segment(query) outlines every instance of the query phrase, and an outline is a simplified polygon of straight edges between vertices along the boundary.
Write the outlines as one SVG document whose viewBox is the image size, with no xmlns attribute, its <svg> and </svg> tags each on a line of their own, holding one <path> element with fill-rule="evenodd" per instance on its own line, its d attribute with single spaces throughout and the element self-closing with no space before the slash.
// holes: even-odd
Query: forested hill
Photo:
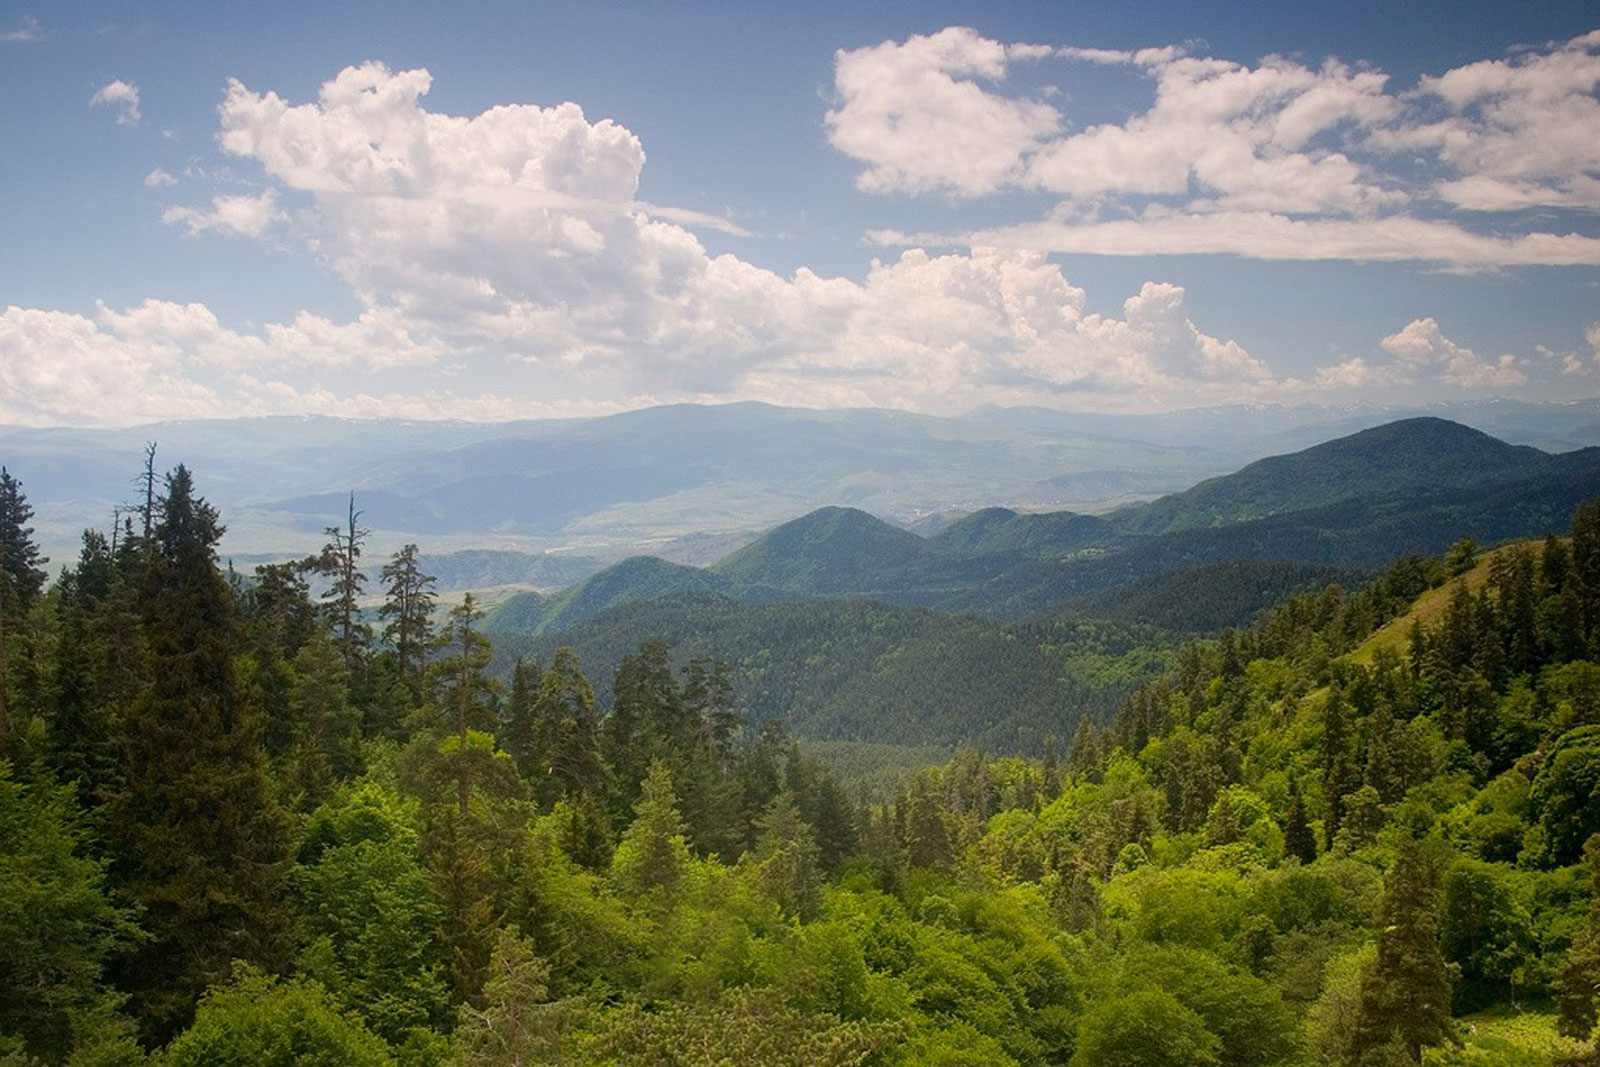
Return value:
<svg viewBox="0 0 1600 1067">
<path fill-rule="evenodd" d="M 1126 532 L 1156 534 L 1199 527 L 1217 527 L 1289 512 L 1326 507 L 1355 497 L 1392 495 L 1401 492 L 1470 489 L 1514 483 L 1543 475 L 1554 467 L 1554 456 L 1531 447 L 1509 445 L 1482 432 L 1440 418 L 1413 418 L 1390 423 L 1290 454 L 1260 460 L 1233 474 L 1211 479 L 1191 489 L 1147 504 L 1129 507 L 1113 516 L 1118 527 Z"/>
<path fill-rule="evenodd" d="M 518 658 L 548 664 L 562 647 L 572 650 L 592 677 L 601 703 L 611 700 L 611 679 L 626 658 L 647 641 L 665 641 L 680 666 L 702 657 L 727 663 L 735 700 L 756 726 L 776 721 L 803 738 L 949 746 L 968 741 L 999 752 L 1041 752 L 1052 737 L 1064 743 L 1084 716 L 1104 723 L 1129 692 L 1170 666 L 1175 637 L 1146 625 L 1073 618 L 1014 624 L 882 604 L 862 599 L 742 602 L 726 597 L 687 592 L 617 606 L 567 628 L 533 637 L 491 630 L 497 658 L 492 672 L 509 678 Z"/>
<path fill-rule="evenodd" d="M 593 580 L 606 596 L 574 595 L 558 607 L 512 604 L 492 626 L 507 631 L 509 618 L 536 620 L 522 629 L 549 631 L 575 624 L 604 608 L 686 591 L 716 590 L 745 601 L 854 595 L 888 603 L 1020 620 L 1083 605 L 1116 604 L 1123 590 L 1153 605 L 1149 620 L 1158 621 L 1162 576 L 1184 571 L 1188 583 L 1222 565 L 1257 565 L 1254 573 L 1288 579 L 1285 565 L 1371 573 L 1406 553 L 1436 553 L 1464 535 L 1488 543 L 1560 529 L 1579 502 L 1600 493 L 1600 448 L 1555 454 L 1506 443 L 1446 420 L 1419 417 L 1371 429 L 1294 454 L 1267 459 L 1174 496 L 1102 517 L 1057 513 L 1024 514 L 997 507 L 974 512 L 925 539 L 856 509 L 829 507 L 784 523 L 700 574 L 629 562 Z M 1268 592 L 1285 593 L 1294 586 L 1279 584 Z"/>
<path fill-rule="evenodd" d="M 1093 634 L 1065 622 L 1013 627 L 855 601 L 772 602 L 749 624 L 751 605 L 713 596 L 729 634 L 753 634 L 751 664 L 734 665 L 647 642 L 621 658 L 602 693 L 570 647 L 516 662 L 503 686 L 471 596 L 441 618 L 416 545 L 384 564 L 376 625 L 361 612 L 365 534 L 353 517 L 318 556 L 241 573 L 218 564 L 222 519 L 182 466 L 161 481 L 147 466 L 151 501 L 110 537 L 88 530 L 77 561 L 49 581 L 22 485 L 0 471 L 0 1063 L 172 1067 L 297 1062 L 383 1067 L 760 1064 L 764 1067 L 1307 1067 L 1594 1064 L 1600 1057 L 1600 499 L 1578 508 L 1567 537 L 1402 559 L 1356 590 L 1332 586 L 1286 598 L 1245 627 L 1170 648 L 1102 730 L 1080 716 L 1066 759 L 1050 744 L 1034 758 L 964 749 L 946 763 L 906 773 L 883 799 L 857 799 L 777 725 L 751 723 L 736 697 L 739 672 L 781 661 L 754 644 L 796 649 L 771 684 L 817 692 L 820 723 L 890 704 L 919 672 L 960 693 L 974 721 L 1009 721 L 1000 668 L 1031 657 L 1040 684 Z M 800 608 L 862 614 L 863 622 L 815 632 Z M 899 630 L 895 645 L 861 648 L 861 634 Z M 829 674 L 829 662 L 870 665 L 853 679 Z M 597 615 L 612 624 L 669 602 Z M 902 655 L 915 661 L 905 676 L 878 668 Z"/>
</svg>

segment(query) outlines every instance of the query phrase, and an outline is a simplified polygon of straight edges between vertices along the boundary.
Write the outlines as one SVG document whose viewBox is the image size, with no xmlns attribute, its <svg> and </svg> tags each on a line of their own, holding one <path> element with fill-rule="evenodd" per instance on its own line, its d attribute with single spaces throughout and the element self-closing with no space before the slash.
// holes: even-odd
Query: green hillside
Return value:
<svg viewBox="0 0 1600 1067">
<path fill-rule="evenodd" d="M 495 633 L 536 633 L 561 630 L 617 606 L 678 594 L 717 593 L 725 591 L 730 584 L 710 571 L 668 562 L 655 557 L 639 556 L 624 560 L 553 596 L 543 597 L 536 593 L 526 593 L 511 597 L 485 619 L 485 630 Z"/>
<path fill-rule="evenodd" d="M 1548 469 L 1552 456 L 1531 447 L 1514 446 L 1461 424 L 1438 418 L 1412 418 L 1369 429 L 1297 452 L 1256 461 L 1235 473 L 1207 480 L 1187 491 L 1119 511 L 1113 518 L 1119 527 L 1133 533 L 1154 534 L 1227 525 L 1284 513 L 1323 507 L 1357 497 L 1413 490 L 1435 491 L 1503 484 L 1535 476 Z"/>
<path fill-rule="evenodd" d="M 779 526 L 713 566 L 713 572 L 739 585 L 813 595 L 850 592 L 875 585 L 930 553 L 926 540 L 855 508 L 825 507 Z"/>
<path fill-rule="evenodd" d="M 1001 751 L 1038 751 L 1050 735 L 1064 742 L 1084 716 L 1103 721 L 1129 691 L 1167 666 L 1171 639 L 1150 627 L 1068 619 L 1028 624 L 1010 624 L 857 600 L 812 600 L 745 603 L 721 596 L 683 595 L 623 605 L 563 629 L 522 638 L 496 633 L 497 670 L 505 676 L 518 656 L 547 663 L 558 647 L 574 649 L 603 701 L 609 699 L 611 679 L 623 659 L 648 640 L 668 642 L 678 663 L 705 656 L 731 665 L 738 702 L 754 723 L 782 720 L 793 733 L 807 738 L 944 745 L 970 741 Z"/>
</svg>

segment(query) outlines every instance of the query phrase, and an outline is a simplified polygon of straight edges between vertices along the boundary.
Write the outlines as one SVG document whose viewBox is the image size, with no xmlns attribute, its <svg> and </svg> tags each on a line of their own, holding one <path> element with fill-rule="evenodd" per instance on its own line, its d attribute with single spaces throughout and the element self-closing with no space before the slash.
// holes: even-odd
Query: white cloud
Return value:
<svg viewBox="0 0 1600 1067">
<path fill-rule="evenodd" d="M 1391 215 L 1369 219 L 1298 219 L 1267 212 L 1177 213 L 1152 209 L 1136 217 L 1103 221 L 1048 220 L 954 235 L 906 234 L 893 230 L 868 231 L 868 240 L 885 245 L 990 245 L 1065 253 L 1122 256 L 1177 254 L 1235 255 L 1268 260 L 1303 261 L 1335 260 L 1436 263 L 1472 269 L 1535 265 L 1600 266 L 1600 239 L 1580 234 L 1481 235 L 1452 222 Z"/>
<path fill-rule="evenodd" d="M 1445 106 L 1444 118 L 1386 132 L 1377 141 L 1388 148 L 1431 148 L 1459 177 L 1438 183 L 1437 194 L 1458 207 L 1478 211 L 1506 211 L 1538 206 L 1600 209 L 1600 101 L 1595 94 L 1600 85 L 1600 34 L 1600 30 L 1541 51 L 1525 52 L 1511 58 L 1474 62 L 1422 80 L 1419 93 Z"/>
<path fill-rule="evenodd" d="M 10 30 L 0 31 L 0 43 L 24 43 L 36 41 L 42 38 L 44 34 L 42 26 L 38 18 L 30 15 L 25 15 L 19 19 L 15 28 Z"/>
<path fill-rule="evenodd" d="M 1121 123 L 1100 124 L 1046 145 L 1030 160 L 1026 178 L 1031 185 L 1077 200 L 1129 195 L 1190 198 L 1209 208 L 1290 212 L 1366 212 L 1405 199 L 1334 146 L 1345 127 L 1369 127 L 1388 119 L 1396 107 L 1385 91 L 1386 75 L 1330 61 L 1316 70 L 1279 57 L 1267 57 L 1256 69 L 1221 60 L 1189 57 L 1174 49 L 1130 54 L 1068 50 L 1068 56 L 1099 63 L 1124 62 L 1147 68 L 1157 85 L 1153 107 Z"/>
<path fill-rule="evenodd" d="M 1000 44 L 959 26 L 931 35 L 835 53 L 836 106 L 824 118 L 834 148 L 868 165 L 856 180 L 859 187 L 868 192 L 946 192 L 967 196 L 989 193 L 1018 179 L 1024 157 L 1060 130 L 1062 120 L 1055 108 L 1043 102 L 1008 98 L 985 89 L 982 84 L 1003 82 L 1010 62 L 1042 59 L 1052 51 L 1049 47 Z"/>
<path fill-rule="evenodd" d="M 143 184 L 148 188 L 170 187 L 177 183 L 177 179 L 163 168 L 157 167 L 150 171 L 143 180 Z"/>
<path fill-rule="evenodd" d="M 116 120 L 119 125 L 136 125 L 142 117 L 140 109 L 140 92 L 136 85 L 119 80 L 109 82 L 96 91 L 90 99 L 89 103 L 91 107 L 105 106 L 116 109 L 118 113 Z"/>
<path fill-rule="evenodd" d="M 1317 389 L 1334 390 L 1359 390 L 1374 384 L 1386 383 L 1392 379 L 1386 368 L 1376 367 L 1362 357 L 1349 357 L 1336 364 L 1320 368 L 1315 372 L 1314 382 Z"/>
<path fill-rule="evenodd" d="M 841 104 L 828 115 L 830 137 L 840 150 L 866 164 L 857 182 L 873 191 L 992 193 L 1006 188 L 1037 189 L 1063 198 L 1046 222 L 989 229 L 945 239 L 956 244 L 995 244 L 1098 254 L 1231 254 L 1264 258 L 1417 261 L 1471 269 L 1532 264 L 1557 266 L 1600 263 L 1600 241 L 1585 228 L 1478 232 L 1459 219 L 1418 215 L 1413 207 L 1431 199 L 1468 211 L 1516 211 L 1538 207 L 1600 209 L 1600 31 L 1516 56 L 1457 67 L 1401 93 L 1376 68 L 1329 59 L 1316 66 L 1270 54 L 1253 65 L 1195 55 L 1185 45 L 1130 51 L 1066 46 L 1051 53 L 1059 61 L 1134 67 L 1154 84 L 1151 104 L 1119 120 L 1072 129 L 1069 114 L 1004 92 L 1008 47 L 960 28 L 839 54 L 835 85 Z M 1041 118 L 1031 126 L 1014 119 L 1031 113 Z"/>
<path fill-rule="evenodd" d="M 1485 361 L 1470 350 L 1444 337 L 1436 320 L 1430 317 L 1414 320 L 1401 330 L 1383 339 L 1379 346 L 1396 358 L 1401 366 L 1412 372 L 1440 372 L 1446 381 L 1465 389 L 1482 389 L 1521 385 L 1527 380 L 1518 358 L 1508 354 L 1493 362 Z"/>
<path fill-rule="evenodd" d="M 161 214 L 164 222 L 184 225 L 192 236 L 207 231 L 215 231 L 228 235 L 260 237 L 275 223 L 286 217 L 278 207 L 276 190 L 269 189 L 257 196 L 242 195 L 214 197 L 209 211 L 180 206 L 169 207 Z M 168 180 L 158 184 L 171 184 L 173 180 L 167 175 Z M 145 184 L 152 184 L 148 176 Z"/>
<path fill-rule="evenodd" d="M 465 117 L 425 109 L 431 75 L 370 64 L 343 70 L 303 104 L 230 82 L 220 110 L 220 143 L 230 155 L 260 166 L 267 188 L 258 195 L 215 198 L 207 208 L 173 207 L 164 217 L 191 230 L 300 240 L 348 286 L 361 311 L 343 323 L 309 311 L 250 331 L 225 326 L 205 305 L 154 301 L 89 316 L 10 308 L 0 330 L 0 421 L 123 421 L 194 414 L 302 411 L 484 418 L 590 413 L 663 401 L 753 399 L 812 405 L 874 405 L 950 412 L 988 401 L 1135 410 L 1299 396 L 1317 388 L 1363 389 L 1424 371 L 1474 388 L 1500 384 L 1523 374 L 1511 356 L 1491 364 L 1415 323 L 1390 340 L 1412 355 L 1381 366 L 1351 358 L 1306 380 L 1281 378 L 1241 343 L 1205 332 L 1180 286 L 1148 281 L 1112 315 L 1088 311 L 1087 297 L 1044 252 L 1052 240 L 1081 251 L 1138 252 L 1142 243 L 1301 258 L 1332 244 L 1352 257 L 1413 258 L 1430 243 L 1445 260 L 1595 255 L 1588 238 L 1480 238 L 1448 224 L 1399 219 L 1292 219 L 1262 211 L 1150 211 L 1135 219 L 1090 222 L 1071 210 L 1037 234 L 1007 228 L 969 251 L 934 254 L 917 247 L 871 266 L 864 280 L 822 277 L 804 267 L 785 277 L 728 254 L 714 256 L 670 213 L 637 200 L 645 153 L 637 137 L 612 120 L 591 121 L 576 104 L 499 106 Z M 276 230 L 285 197 L 295 197 L 294 226 Z"/>
</svg>

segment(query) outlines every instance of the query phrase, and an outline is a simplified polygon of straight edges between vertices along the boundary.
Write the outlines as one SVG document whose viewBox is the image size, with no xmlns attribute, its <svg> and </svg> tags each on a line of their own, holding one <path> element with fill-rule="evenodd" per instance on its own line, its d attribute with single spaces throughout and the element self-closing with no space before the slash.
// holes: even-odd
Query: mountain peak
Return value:
<svg viewBox="0 0 1600 1067">
<path fill-rule="evenodd" d="M 920 537 L 857 508 L 830 506 L 815 510 L 772 529 L 758 539 L 714 565 L 714 572 L 745 585 L 809 592 L 830 592 L 852 587 L 867 575 L 895 569 L 927 552 L 927 543 Z"/>
<path fill-rule="evenodd" d="M 1186 491 L 1119 513 L 1117 523 L 1129 531 L 1149 534 L 1232 523 L 1331 504 L 1357 496 L 1380 495 L 1425 489 L 1460 488 L 1489 485 L 1534 475 L 1553 462 L 1550 455 L 1534 448 L 1514 445 L 1451 420 L 1430 416 L 1419 416 L 1392 421 L 1292 453 L 1261 459 L 1230 475 L 1210 479 Z"/>
</svg>

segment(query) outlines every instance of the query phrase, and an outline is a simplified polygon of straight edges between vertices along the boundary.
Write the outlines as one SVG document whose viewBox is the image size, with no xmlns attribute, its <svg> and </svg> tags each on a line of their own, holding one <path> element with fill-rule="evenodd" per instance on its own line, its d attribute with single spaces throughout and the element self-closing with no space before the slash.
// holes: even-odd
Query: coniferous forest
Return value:
<svg viewBox="0 0 1600 1067">
<path fill-rule="evenodd" d="M 25 486 L 0 474 L 0 1059 L 5 1064 L 1070 1064 L 1076 1067 L 1600 1063 L 1600 502 L 1585 504 L 1551 537 L 1402 558 L 1369 580 L 1289 595 L 1242 627 L 1164 645 L 1163 670 L 1106 718 L 1080 715 L 1074 736 L 1015 753 L 965 749 L 860 792 L 776 720 L 747 721 L 731 665 L 646 640 L 620 659 L 602 700 L 570 647 L 499 670 L 474 597 L 445 605 L 413 544 L 373 567 L 355 498 L 317 556 L 237 572 L 218 555 L 224 520 L 183 465 L 159 478 L 151 456 L 136 507 L 52 574 L 35 541 Z"/>
</svg>

